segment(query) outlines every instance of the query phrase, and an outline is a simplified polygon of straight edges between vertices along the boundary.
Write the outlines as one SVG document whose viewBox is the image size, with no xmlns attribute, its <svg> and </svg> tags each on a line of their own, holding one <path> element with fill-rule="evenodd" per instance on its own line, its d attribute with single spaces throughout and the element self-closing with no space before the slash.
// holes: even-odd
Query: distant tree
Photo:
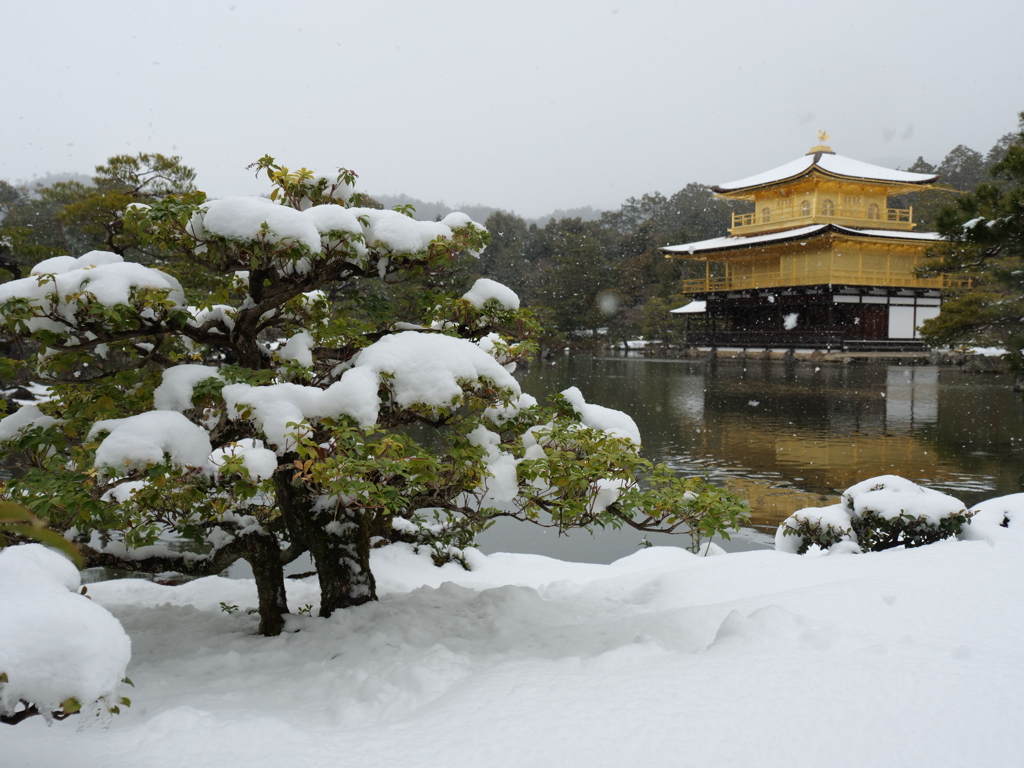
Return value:
<svg viewBox="0 0 1024 768">
<path fill-rule="evenodd" d="M 156 253 L 145 249 L 138 234 L 125 229 L 123 212 L 131 205 L 152 203 L 173 195 L 185 195 L 195 191 L 195 170 L 181 163 L 180 156 L 167 157 L 161 154 L 141 153 L 135 156 L 120 155 L 109 158 L 107 163 L 96 167 L 94 186 L 85 196 L 64 206 L 57 216 L 65 226 L 97 239 L 105 250 L 142 261 L 154 261 Z"/>
<path fill-rule="evenodd" d="M 89 188 L 77 181 L 60 181 L 32 192 L 24 188 L 16 189 L 8 184 L 5 190 L 4 216 L 0 224 L 0 236 L 7 246 L 7 261 L 20 273 L 29 265 L 51 256 L 85 252 L 101 245 L 102 239 L 87 235 L 67 225 L 58 217 L 65 206 L 78 202 L 89 195 Z"/>
<path fill-rule="evenodd" d="M 1021 131 L 1007 148 L 1004 157 L 990 169 L 994 180 L 980 185 L 940 211 L 936 227 L 948 242 L 932 251 L 935 261 L 926 267 L 925 274 L 947 274 L 971 278 L 973 286 L 954 293 L 945 300 L 940 316 L 926 322 L 922 328 L 923 337 L 932 345 L 963 343 L 1000 345 L 1009 350 L 1006 359 L 1020 383 L 1024 377 L 1024 215 L 1024 117 L 1021 113 Z"/>
<path fill-rule="evenodd" d="M 917 159 L 907 170 L 914 173 L 930 174 L 934 174 L 938 172 L 936 167 L 924 160 L 923 156 L 919 156 Z"/>
<path fill-rule="evenodd" d="M 618 211 L 606 212 L 602 217 L 602 222 L 624 235 L 633 234 L 646 226 L 650 239 L 659 246 L 709 238 L 719 235 L 729 226 L 731 212 L 743 205 L 715 197 L 707 186 L 695 183 L 691 183 L 668 198 L 658 192 L 646 194 L 639 198 L 629 198 Z"/>
<path fill-rule="evenodd" d="M 991 173 L 991 169 L 1005 158 L 1008 153 L 1009 149 L 1015 142 L 1017 138 L 1017 134 L 1011 132 L 1004 135 L 994 144 L 985 157 L 985 166 Z"/>
<path fill-rule="evenodd" d="M 195 170 L 183 165 L 177 156 L 168 157 L 157 153 L 141 153 L 135 156 L 117 155 L 98 167 L 90 185 L 77 181 L 59 181 L 33 191 L 17 189 L 6 183 L 0 189 L 0 237 L 7 243 L 8 259 L 20 269 L 43 259 L 58 255 L 80 255 L 95 249 L 104 249 L 137 261 L 152 261 L 159 257 L 155 250 L 144 250 L 139 236 L 125 229 L 124 210 L 133 203 L 150 203 L 172 195 L 194 193 Z"/>
<path fill-rule="evenodd" d="M 928 162 L 920 156 L 907 170 L 914 173 L 931 174 L 940 175 L 936 187 L 894 196 L 888 201 L 893 208 L 913 208 L 913 221 L 919 231 L 934 231 L 936 218 L 940 209 L 949 203 L 953 193 L 960 188 L 946 178 L 941 168 Z M 955 167 L 958 158 L 972 167 L 972 160 L 980 160 L 980 155 L 972 150 L 961 145 L 949 153 L 943 162 L 946 172 L 952 170 L 958 174 Z M 983 172 L 983 164 L 974 168 L 975 172 L 980 168 Z"/>
<path fill-rule="evenodd" d="M 564 219 L 551 223 L 543 230 L 540 251 L 545 254 L 539 303 L 550 309 L 555 326 L 563 334 L 572 336 L 588 330 L 594 339 L 599 329 L 607 327 L 621 308 L 623 299 L 615 279 L 616 275 L 610 256 L 614 253 L 614 239 L 609 231 L 597 222 L 584 222 L 579 219 Z"/>
<path fill-rule="evenodd" d="M 941 176 L 943 182 L 960 191 L 970 191 L 987 178 L 985 159 L 979 152 L 961 144 L 951 150 L 939 165 L 937 171 Z"/>
<path fill-rule="evenodd" d="M 547 215 L 536 218 L 532 222 L 542 225 L 551 220 L 570 219 L 578 218 L 582 221 L 597 221 L 602 217 L 603 211 L 596 209 L 591 206 L 582 206 L 565 209 L 556 209 Z"/>
<path fill-rule="evenodd" d="M 528 225 L 525 220 L 513 213 L 497 210 L 487 218 L 485 225 L 491 237 L 491 242 L 475 265 L 478 274 L 495 280 L 512 288 L 527 306 L 535 305 L 539 287 L 538 272 L 536 266 L 537 254 L 534 247 L 537 229 L 536 225 Z"/>
<path fill-rule="evenodd" d="M 441 201 L 429 202 L 404 194 L 389 195 L 377 194 L 372 198 L 364 194 L 364 207 L 374 207 L 394 209 L 407 205 L 412 205 L 414 218 L 425 221 L 439 220 L 450 211 L 452 207 Z M 459 208 L 476 221 L 483 221 L 498 209 L 487 206 L 477 205 L 464 205 Z M 367 204 L 371 198 L 376 202 L 376 206 L 371 206 Z"/>
</svg>

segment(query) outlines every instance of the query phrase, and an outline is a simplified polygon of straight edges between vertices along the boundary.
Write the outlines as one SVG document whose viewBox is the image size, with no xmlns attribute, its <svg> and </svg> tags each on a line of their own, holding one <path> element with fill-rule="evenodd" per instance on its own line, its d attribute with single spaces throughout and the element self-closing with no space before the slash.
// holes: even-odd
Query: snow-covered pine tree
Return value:
<svg viewBox="0 0 1024 768">
<path fill-rule="evenodd" d="M 39 352 L 32 360 L 6 363 L 10 371 L 22 365 L 49 388 L 49 399 L 20 409 L 0 421 L 0 442 L 22 460 L 16 479 L 5 482 L 1 497 L 24 504 L 79 544 L 88 564 L 187 575 L 216 574 L 241 557 L 251 564 L 259 591 L 260 632 L 279 634 L 287 611 L 283 567 L 306 552 L 312 558 L 321 586 L 320 616 L 376 598 L 370 549 L 400 541 L 430 548 L 437 562 L 459 557 L 476 531 L 502 516 L 565 529 L 608 525 L 707 536 L 736 526 L 746 511 L 742 502 L 698 478 L 682 479 L 640 457 L 640 434 L 628 415 L 588 403 L 574 387 L 541 406 L 511 375 L 517 361 L 532 352 L 533 317 L 509 288 L 482 278 L 467 290 L 452 290 L 443 277 L 456 261 L 484 250 L 489 234 L 460 213 L 437 222 L 418 222 L 404 211 L 363 208 L 350 170 L 330 178 L 286 169 L 267 156 L 254 165 L 273 182 L 271 197 L 209 200 L 201 193 L 174 196 L 124 212 L 125 225 L 165 255 L 157 269 L 104 252 L 54 258 L 36 265 L 30 277 L 0 285 L 0 321 L 8 333 L 32 340 Z M 187 297 L 183 283 L 204 295 Z"/>
</svg>

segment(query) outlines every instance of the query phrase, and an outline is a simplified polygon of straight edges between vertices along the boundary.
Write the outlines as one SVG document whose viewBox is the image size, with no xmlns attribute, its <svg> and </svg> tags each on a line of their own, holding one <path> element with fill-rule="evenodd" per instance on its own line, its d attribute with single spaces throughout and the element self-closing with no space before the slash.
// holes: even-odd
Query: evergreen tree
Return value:
<svg viewBox="0 0 1024 768">
<path fill-rule="evenodd" d="M 984 157 L 977 151 L 961 144 L 951 150 L 939 165 L 936 171 L 942 176 L 941 181 L 957 190 L 964 191 L 972 190 L 986 178 L 987 171 Z"/>
<path fill-rule="evenodd" d="M 460 559 L 473 534 L 501 516 L 562 529 L 628 525 L 640 531 L 693 532 L 698 539 L 737 525 L 746 509 L 737 499 L 697 478 L 683 480 L 641 458 L 636 426 L 627 415 L 587 403 L 574 387 L 541 406 L 510 375 L 516 359 L 532 352 L 535 322 L 508 287 L 480 279 L 465 293 L 444 273 L 485 246 L 490 236 L 461 213 L 435 223 L 362 206 L 349 170 L 329 178 L 281 167 L 267 156 L 256 165 L 273 181 L 272 199 L 236 198 L 208 201 L 202 193 L 167 197 L 125 212 L 126 228 L 175 263 L 219 276 L 215 294 L 198 296 L 161 269 L 128 262 L 112 251 L 56 258 L 35 266 L 36 275 L 0 285 L 0 327 L 40 344 L 35 360 L 3 362 L 8 371 L 26 367 L 52 389 L 49 401 L 24 407 L 0 421 L 0 447 L 21 459 L 19 476 L 0 484 L 0 500 L 16 500 L 79 543 L 87 564 L 156 572 L 217 573 L 239 558 L 249 561 L 256 579 L 262 634 L 280 633 L 286 612 L 283 566 L 308 552 L 320 579 L 320 616 L 377 598 L 370 549 L 402 541 L 430 550 L 437 563 Z M 567 327 L 595 327 L 594 294 L 607 285 L 605 233 L 599 225 L 572 220 L 558 223 L 547 246 L 557 273 L 551 283 L 566 294 L 555 305 Z M 152 546 L 167 537 L 194 543 L 201 552 L 189 556 Z"/>
<path fill-rule="evenodd" d="M 1024 117 L 1021 113 L 1021 131 L 1007 148 L 1003 158 L 991 168 L 993 181 L 983 183 L 944 208 L 938 216 L 937 229 L 948 242 L 934 251 L 936 262 L 926 267 L 926 275 L 947 274 L 971 279 L 972 285 L 956 292 L 946 299 L 939 316 L 926 322 L 922 329 L 923 336 L 931 345 L 946 345 L 959 343 L 984 345 L 997 344 L 1007 349 L 1006 360 L 1020 382 L 1024 376 L 1024 213 Z"/>
</svg>

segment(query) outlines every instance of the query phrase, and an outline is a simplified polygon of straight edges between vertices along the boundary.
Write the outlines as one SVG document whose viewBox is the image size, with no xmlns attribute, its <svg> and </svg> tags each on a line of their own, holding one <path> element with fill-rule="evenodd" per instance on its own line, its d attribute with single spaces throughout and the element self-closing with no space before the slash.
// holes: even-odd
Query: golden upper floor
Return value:
<svg viewBox="0 0 1024 768">
<path fill-rule="evenodd" d="M 819 224 L 824 224 L 904 231 L 912 230 L 914 225 L 912 208 L 889 208 L 888 195 L 929 187 L 938 176 L 891 170 L 837 155 L 828 146 L 820 145 L 801 158 L 758 175 L 711 187 L 720 197 L 754 202 L 754 212 L 733 215 L 730 235 L 747 235 Z"/>
</svg>

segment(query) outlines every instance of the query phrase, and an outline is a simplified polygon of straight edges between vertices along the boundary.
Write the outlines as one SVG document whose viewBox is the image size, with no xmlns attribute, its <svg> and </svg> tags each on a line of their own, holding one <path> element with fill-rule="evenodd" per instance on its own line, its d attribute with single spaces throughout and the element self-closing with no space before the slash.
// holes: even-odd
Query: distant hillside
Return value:
<svg viewBox="0 0 1024 768">
<path fill-rule="evenodd" d="M 457 210 L 467 214 L 475 221 L 482 223 L 493 213 L 497 211 L 497 208 L 480 205 L 465 205 L 451 206 L 442 201 L 434 202 L 427 202 L 404 194 L 392 195 L 386 195 L 371 193 L 371 197 L 379 202 L 386 208 L 392 208 L 398 205 L 412 205 L 415 209 L 414 217 L 419 220 L 432 221 L 444 216 L 453 211 Z"/>
<path fill-rule="evenodd" d="M 30 180 L 19 180 L 12 183 L 16 186 L 23 187 L 33 190 L 39 187 L 47 187 L 59 182 L 74 181 L 91 186 L 93 183 L 92 177 L 79 173 L 63 172 L 65 173 L 48 173 L 42 176 L 37 176 Z"/>
<path fill-rule="evenodd" d="M 371 194 L 370 196 L 379 202 L 386 208 L 391 208 L 397 205 L 411 204 L 415 209 L 415 218 L 419 220 L 435 220 L 439 217 L 443 217 L 452 211 L 457 210 L 467 214 L 476 221 L 483 223 L 493 213 L 502 209 L 481 205 L 449 205 L 442 201 L 434 202 L 427 202 L 404 194 L 392 195 Z M 535 223 L 543 227 L 552 219 L 579 218 L 585 221 L 599 220 L 602 212 L 590 206 L 576 208 L 555 210 L 549 214 L 532 219 L 526 219 L 527 223 Z"/>
<path fill-rule="evenodd" d="M 594 221 L 599 220 L 603 211 L 597 210 L 590 206 L 586 206 L 567 209 L 558 209 L 547 215 L 531 220 L 542 226 L 552 219 L 558 220 L 567 218 L 572 219 L 578 218 L 584 221 Z"/>
</svg>

